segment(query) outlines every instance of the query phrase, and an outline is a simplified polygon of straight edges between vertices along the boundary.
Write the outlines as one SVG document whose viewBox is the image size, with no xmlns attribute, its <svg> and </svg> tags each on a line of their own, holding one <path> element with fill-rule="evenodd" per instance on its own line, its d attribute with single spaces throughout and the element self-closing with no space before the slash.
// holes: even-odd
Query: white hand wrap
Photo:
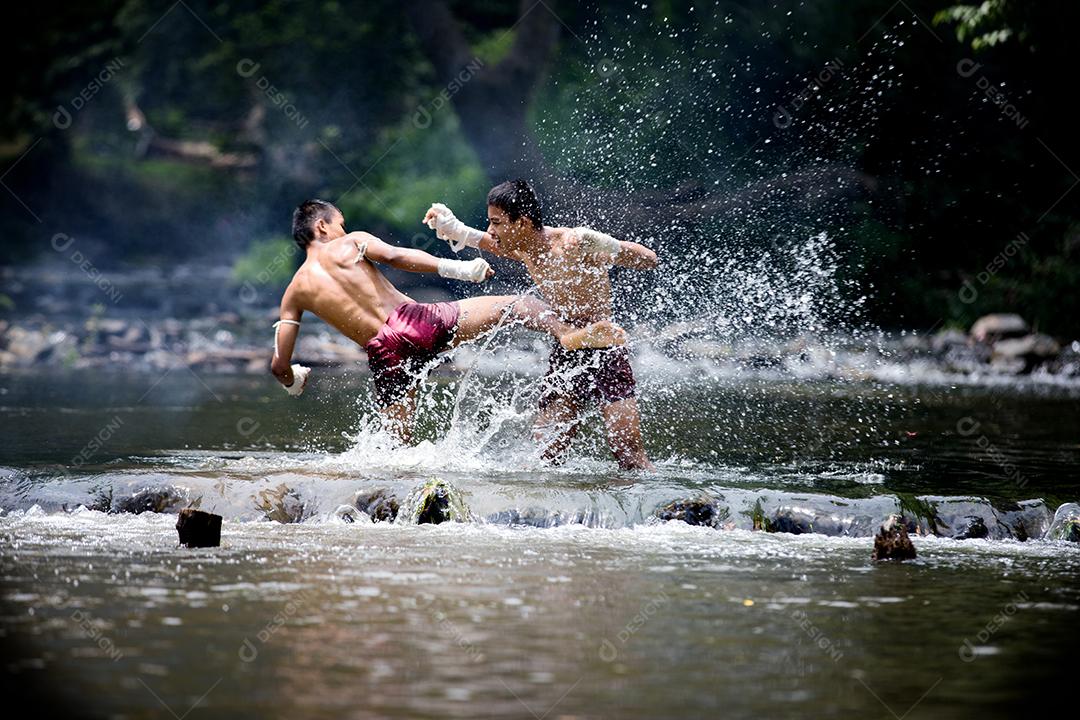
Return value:
<svg viewBox="0 0 1080 720">
<path fill-rule="evenodd" d="M 290 396 L 299 396 L 304 391 L 307 379 L 310 372 L 310 368 L 297 364 L 292 364 L 291 369 L 293 373 L 293 381 L 292 385 L 283 387 Z"/>
<path fill-rule="evenodd" d="M 610 236 L 591 229 L 586 227 L 575 228 L 579 234 L 582 248 L 586 253 L 595 254 L 602 254 L 613 258 L 620 252 L 621 246 L 620 241 Z"/>
<path fill-rule="evenodd" d="M 435 217 L 427 222 L 428 226 L 436 231 L 437 237 L 448 241 L 454 252 L 460 252 L 464 247 L 479 248 L 484 232 L 468 226 L 458 219 L 448 207 L 440 203 L 433 203 L 430 210 L 435 212 Z"/>
<path fill-rule="evenodd" d="M 438 264 L 437 272 L 442 277 L 478 283 L 483 282 L 487 277 L 487 273 L 490 267 L 486 260 L 481 257 L 470 261 L 463 261 L 448 259 L 441 259 Z"/>
</svg>

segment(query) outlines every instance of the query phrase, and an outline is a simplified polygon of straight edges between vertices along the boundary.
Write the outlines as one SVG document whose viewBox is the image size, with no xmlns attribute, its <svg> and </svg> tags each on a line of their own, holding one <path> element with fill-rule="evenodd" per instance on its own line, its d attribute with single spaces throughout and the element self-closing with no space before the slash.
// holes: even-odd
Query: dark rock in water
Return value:
<svg viewBox="0 0 1080 720">
<path fill-rule="evenodd" d="M 580 508 L 575 510 L 561 511 L 556 511 L 533 507 L 523 509 L 513 508 L 496 512 L 488 515 L 484 519 L 487 523 L 499 525 L 522 526 L 541 528 L 549 528 L 567 525 L 580 525 L 593 528 L 604 527 L 614 527 L 608 523 L 609 518 L 595 508 Z"/>
<path fill-rule="evenodd" d="M 982 517 L 976 516 L 969 516 L 963 519 L 968 521 L 966 525 L 954 526 L 953 539 L 985 539 L 989 537 L 990 533 Z"/>
<path fill-rule="evenodd" d="M 263 512 L 266 519 L 283 523 L 299 523 L 310 517 L 314 510 L 307 505 L 301 498 L 297 490 L 282 484 L 275 488 L 260 491 L 256 503 L 256 508 Z"/>
<path fill-rule="evenodd" d="M 727 513 L 721 513 L 715 499 L 706 497 L 695 499 L 671 501 L 657 510 L 655 514 L 657 518 L 663 521 L 676 520 L 684 522 L 690 525 L 711 527 L 716 528 L 727 517 Z"/>
<path fill-rule="evenodd" d="M 427 492 L 423 496 L 416 515 L 416 524 L 440 524 L 450 520 L 451 515 L 449 490 L 443 485 L 435 485 Z"/>
<path fill-rule="evenodd" d="M 374 522 L 393 522 L 399 513 L 400 505 L 396 497 L 390 494 L 387 489 L 378 489 L 364 493 L 358 493 L 355 500 L 356 507 L 370 516 Z"/>
<path fill-rule="evenodd" d="M 467 522 L 472 520 L 472 516 L 462 497 L 462 493 L 449 483 L 443 480 L 435 479 L 428 482 L 411 492 L 402 504 L 396 522 L 419 524 L 439 524 L 446 521 Z"/>
<path fill-rule="evenodd" d="M 1034 499 L 1012 503 L 1001 504 L 997 508 L 1002 524 L 1009 528 L 1014 538 L 1021 541 L 1043 538 L 1048 530 L 1052 520 L 1052 514 L 1042 499 Z"/>
<path fill-rule="evenodd" d="M 1060 346 L 1052 337 L 1041 334 L 1031 334 L 1020 338 L 1000 340 L 993 344 L 993 360 L 1016 361 L 1022 362 L 1021 372 L 1029 373 L 1041 364 L 1056 357 L 1061 350 Z"/>
<path fill-rule="evenodd" d="M 191 548 L 208 547 L 218 547 L 220 543 L 220 537 L 222 521 L 221 516 L 190 508 L 180 510 L 176 526 L 178 532 L 180 545 Z"/>
<path fill-rule="evenodd" d="M 519 509 L 513 508 L 494 513 L 486 516 L 485 521 L 492 524 L 516 526 L 524 526 L 540 528 L 550 528 L 566 524 L 566 520 L 561 513 L 549 511 L 539 508 L 533 508 Z"/>
<path fill-rule="evenodd" d="M 893 515 L 882 524 L 879 533 L 875 536 L 872 557 L 872 561 L 895 560 L 907 560 L 916 558 L 916 550 L 907 533 L 905 523 L 899 515 Z"/>
<path fill-rule="evenodd" d="M 185 498 L 172 487 L 163 488 L 145 488 L 128 497 L 113 502 L 108 512 L 115 513 L 127 513 L 140 514 L 144 512 L 163 513 L 167 512 L 179 503 L 185 502 Z"/>
<path fill-rule="evenodd" d="M 1002 522 L 1000 516 L 988 500 L 976 497 L 971 498 L 924 496 L 920 498 L 933 504 L 935 516 L 934 535 L 956 539 L 972 539 L 981 538 L 998 540 L 1003 539 L 1013 539 L 1013 530 Z"/>
<path fill-rule="evenodd" d="M 957 346 L 963 347 L 967 345 L 968 339 L 965 334 L 956 330 L 950 329 L 939 332 L 930 339 L 930 350 L 936 354 L 943 354 L 952 347 Z"/>
<path fill-rule="evenodd" d="M 1067 503 L 1060 506 L 1056 512 L 1045 539 L 1056 540 L 1063 540 L 1073 542 L 1080 542 L 1080 505 L 1073 503 Z"/>
<path fill-rule="evenodd" d="M 766 527 L 767 532 L 798 534 L 815 533 L 812 515 L 808 513 L 795 508 L 779 508 L 772 518 L 767 518 Z"/>
<path fill-rule="evenodd" d="M 347 524 L 351 524 L 359 522 L 370 521 L 370 517 L 365 513 L 359 510 L 355 507 L 351 505 L 340 505 L 331 515 Z"/>
</svg>

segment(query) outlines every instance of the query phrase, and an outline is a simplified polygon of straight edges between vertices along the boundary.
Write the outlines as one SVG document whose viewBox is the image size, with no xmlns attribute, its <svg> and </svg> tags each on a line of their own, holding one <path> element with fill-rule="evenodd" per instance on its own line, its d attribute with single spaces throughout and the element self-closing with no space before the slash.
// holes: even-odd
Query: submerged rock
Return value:
<svg viewBox="0 0 1080 720">
<path fill-rule="evenodd" d="M 930 340 L 930 350 L 936 354 L 943 354 L 953 347 L 965 347 L 968 343 L 968 337 L 963 333 L 954 329 L 949 329 L 938 332 Z"/>
<path fill-rule="evenodd" d="M 898 515 L 892 515 L 882 525 L 874 540 L 874 547 L 872 553 L 872 560 L 876 561 L 893 560 L 907 560 L 916 558 L 916 550 L 908 535 L 904 520 Z"/>
<path fill-rule="evenodd" d="M 392 522 L 397 518 L 400 508 L 400 504 L 396 497 L 391 494 L 389 490 L 380 488 L 372 491 L 357 493 L 354 503 L 357 509 L 367 514 L 374 522 Z"/>
<path fill-rule="evenodd" d="M 179 505 L 185 505 L 190 504 L 185 494 L 172 487 L 150 487 L 141 489 L 129 496 L 115 499 L 111 486 L 107 491 L 101 492 L 97 495 L 90 509 L 114 514 L 121 513 L 141 514 L 145 512 L 160 513 L 172 512 Z M 197 499 L 192 506 L 197 507 Z"/>
<path fill-rule="evenodd" d="M 783 507 L 776 511 L 771 518 L 766 518 L 765 529 L 770 532 L 797 534 L 815 533 L 814 522 L 816 514 L 807 508 L 791 507 Z"/>
<path fill-rule="evenodd" d="M 1051 540 L 1063 540 L 1073 542 L 1080 542 L 1080 505 L 1073 503 L 1067 503 L 1060 506 L 1057 510 L 1045 537 Z"/>
<path fill-rule="evenodd" d="M 505 525 L 514 525 L 541 528 L 548 528 L 574 524 L 589 527 L 613 527 L 606 516 L 596 508 L 583 508 L 575 510 L 565 511 L 548 510 L 541 508 L 532 507 L 523 509 L 515 508 L 499 511 L 488 515 L 483 519 L 490 524 Z"/>
<path fill-rule="evenodd" d="M 472 515 L 464 501 L 461 492 L 451 484 L 441 479 L 436 479 L 427 482 L 409 494 L 402 505 L 396 521 L 411 524 L 438 524 L 449 521 L 454 522 L 468 522 L 472 520 Z"/>
<path fill-rule="evenodd" d="M 1010 539 L 1014 537 L 1013 530 L 1002 522 L 997 512 L 986 498 L 953 498 L 928 496 L 919 498 L 932 504 L 934 511 L 934 534 L 955 539 Z"/>
<path fill-rule="evenodd" d="M 281 483 L 277 488 L 260 491 L 258 497 L 255 502 L 256 508 L 263 512 L 266 519 L 283 523 L 299 523 L 311 515 L 311 510 L 300 497 L 297 491 Z"/>
<path fill-rule="evenodd" d="M 364 512 L 351 505 L 340 505 L 331 515 L 347 524 L 370 522 L 371 518 Z"/>
<path fill-rule="evenodd" d="M 958 527 L 952 536 L 953 539 L 985 539 L 989 537 L 989 531 L 983 518 L 978 516 L 969 516 L 961 519 L 967 523 Z"/>
<path fill-rule="evenodd" d="M 707 496 L 694 499 L 674 500 L 664 505 L 655 511 L 655 516 L 662 521 L 678 520 L 691 525 L 719 528 L 729 515 L 727 508 L 720 508 L 716 500 Z"/>
<path fill-rule="evenodd" d="M 1021 372 L 1029 373 L 1041 364 L 1057 357 L 1061 350 L 1060 345 L 1050 336 L 1039 334 L 1033 334 L 1018 338 L 1001 340 L 993 344 L 993 362 L 1003 361 L 1019 363 Z"/>
<path fill-rule="evenodd" d="M 998 515 L 1002 524 L 1008 527 L 1015 539 L 1023 541 L 1031 539 L 1039 539 L 1045 536 L 1053 519 L 1050 510 L 1042 499 L 1034 499 L 1013 503 L 1000 504 L 997 509 Z"/>
</svg>

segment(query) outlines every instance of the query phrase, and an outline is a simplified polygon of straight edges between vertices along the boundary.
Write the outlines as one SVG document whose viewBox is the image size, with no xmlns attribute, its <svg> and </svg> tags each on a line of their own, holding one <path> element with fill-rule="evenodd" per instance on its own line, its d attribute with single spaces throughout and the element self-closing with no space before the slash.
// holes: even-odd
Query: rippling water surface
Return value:
<svg viewBox="0 0 1080 720">
<path fill-rule="evenodd" d="M 595 432 L 584 433 L 573 459 L 556 469 L 540 464 L 527 440 L 532 398 L 489 374 L 474 379 L 463 395 L 459 423 L 447 432 L 459 386 L 440 381 L 421 417 L 425 443 L 396 450 L 369 423 L 366 377 L 322 373 L 311 391 L 295 402 L 263 378 L 196 376 L 179 369 L 162 376 L 31 373 L 2 375 L 0 521 L 5 682 L 77 713 L 139 717 L 258 714 L 322 717 L 644 717 L 729 715 L 921 717 L 1009 715 L 1063 691 L 1080 603 L 1080 550 L 1066 542 L 915 537 L 920 559 L 904 565 L 870 563 L 871 538 L 855 522 L 848 536 L 752 532 L 749 517 L 734 512 L 730 531 L 655 521 L 653 512 L 671 500 L 708 496 L 796 505 L 844 504 L 872 513 L 901 497 L 981 498 L 1001 513 L 1017 501 L 1042 499 L 1050 510 L 1080 497 L 1077 393 L 1072 388 L 793 380 L 762 373 L 718 377 L 702 366 L 641 373 L 646 441 L 659 469 L 656 476 L 619 472 Z M 458 487 L 475 520 L 434 526 L 342 521 L 334 512 L 361 492 L 383 489 L 400 497 L 433 477 Z M 220 549 L 177 549 L 174 512 L 192 502 L 226 517 Z M 139 491 L 157 492 L 165 513 L 109 513 Z"/>
</svg>

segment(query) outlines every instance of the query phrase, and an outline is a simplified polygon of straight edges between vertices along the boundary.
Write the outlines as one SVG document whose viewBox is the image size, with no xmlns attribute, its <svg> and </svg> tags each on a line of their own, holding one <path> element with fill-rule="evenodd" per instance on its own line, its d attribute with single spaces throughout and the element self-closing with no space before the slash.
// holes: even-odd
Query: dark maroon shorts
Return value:
<svg viewBox="0 0 1080 720">
<path fill-rule="evenodd" d="M 629 360 L 629 351 L 624 347 L 568 351 L 556 344 L 551 351 L 548 371 L 543 379 L 539 404 L 541 409 L 562 398 L 568 398 L 578 404 L 595 402 L 603 406 L 636 396 L 636 383 Z"/>
<path fill-rule="evenodd" d="M 392 312 L 376 336 L 364 346 L 372 374 L 376 400 L 383 407 L 395 404 L 405 398 L 410 388 L 419 376 L 420 371 L 440 353 L 448 348 L 455 333 L 459 315 L 458 303 L 448 302 L 424 304 L 408 302 L 400 305 Z"/>
</svg>

